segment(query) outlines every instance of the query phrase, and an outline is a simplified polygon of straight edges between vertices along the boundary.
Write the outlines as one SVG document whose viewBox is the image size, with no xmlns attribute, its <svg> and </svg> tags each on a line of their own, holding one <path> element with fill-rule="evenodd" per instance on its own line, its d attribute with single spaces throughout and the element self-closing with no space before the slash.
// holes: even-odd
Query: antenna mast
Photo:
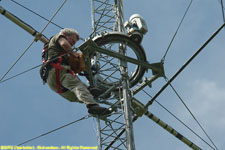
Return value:
<svg viewBox="0 0 225 150">
<path fill-rule="evenodd" d="M 103 133 L 105 137 L 104 131 L 101 127 L 100 120 L 98 120 L 98 122 L 99 148 L 102 149 L 105 145 L 107 150 L 111 145 L 109 144 L 108 147 L 103 143 L 110 143 L 110 141 L 108 142 L 104 141 L 111 138 L 109 138 L 109 137 L 114 138 L 113 134 L 117 135 L 117 131 L 125 129 L 126 131 L 126 135 L 124 138 L 118 137 L 118 139 L 114 139 L 114 140 L 119 141 L 120 144 L 113 148 L 116 149 L 120 149 L 120 147 L 126 147 L 126 149 L 131 150 L 135 150 L 132 121 L 133 115 L 130 110 L 131 106 L 130 99 L 129 80 L 128 71 L 127 66 L 128 68 L 127 62 L 123 60 L 119 60 L 119 65 L 121 77 L 121 89 L 122 91 L 119 95 L 120 101 L 117 101 L 117 103 L 120 103 L 123 110 L 124 121 L 125 123 L 121 122 L 121 119 L 118 123 L 118 119 L 122 116 L 121 114 L 119 118 L 115 118 L 113 119 L 115 120 L 110 123 L 117 124 L 122 124 L 122 127 L 115 129 L 112 124 L 110 125 L 111 131 L 113 133 L 108 133 L 108 138 L 107 135 L 104 140 L 102 136 Z M 92 27 L 93 31 L 92 36 L 94 36 L 98 34 L 100 34 L 104 31 L 115 31 L 119 32 L 124 33 L 124 28 L 123 5 L 122 0 L 92 0 Z M 126 56 L 126 45 L 122 44 L 119 44 L 119 53 Z M 114 122 L 116 121 L 117 123 Z"/>
</svg>

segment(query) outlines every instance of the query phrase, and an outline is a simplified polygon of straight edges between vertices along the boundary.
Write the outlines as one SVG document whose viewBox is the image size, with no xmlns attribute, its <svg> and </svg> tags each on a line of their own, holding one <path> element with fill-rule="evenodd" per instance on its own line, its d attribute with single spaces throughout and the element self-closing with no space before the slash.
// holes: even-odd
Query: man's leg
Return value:
<svg viewBox="0 0 225 150">
<path fill-rule="evenodd" d="M 79 101 L 80 101 L 86 104 L 89 113 L 97 115 L 106 115 L 112 113 L 107 109 L 98 105 L 89 91 L 86 85 L 76 76 L 75 77 L 70 73 L 63 73 L 61 77 L 61 85 L 68 89 L 75 94 Z"/>
</svg>

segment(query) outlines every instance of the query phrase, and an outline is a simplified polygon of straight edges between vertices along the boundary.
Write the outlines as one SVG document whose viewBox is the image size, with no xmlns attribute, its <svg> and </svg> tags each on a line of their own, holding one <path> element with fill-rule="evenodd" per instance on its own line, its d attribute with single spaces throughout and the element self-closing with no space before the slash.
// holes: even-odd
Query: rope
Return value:
<svg viewBox="0 0 225 150">
<path fill-rule="evenodd" d="M 39 138 L 54 132 L 68 126 L 83 120 L 86 119 L 87 119 L 91 116 L 87 115 L 77 120 L 71 122 L 67 124 L 57 128 L 45 133 L 33 138 L 19 144 L 16 146 L 20 146 L 27 143 Z"/>
<path fill-rule="evenodd" d="M 182 18 L 176 31 L 167 49 L 164 55 L 161 60 L 162 63 L 164 63 L 165 59 L 166 56 L 175 38 L 179 30 L 181 25 L 183 22 L 184 18 L 185 18 L 187 13 L 189 10 L 192 3 L 192 0 L 191 0 Z"/>
<path fill-rule="evenodd" d="M 24 51 L 14 63 L 9 69 L 2 77 L 0 80 L 1 82 L 4 78 L 11 70 L 16 64 L 23 56 L 29 49 L 33 44 L 36 40 L 36 36 L 33 41 L 31 43 Z M 65 3 L 67 0 L 64 0 L 64 2 L 62 4 L 55 13 L 52 17 L 47 24 L 40 33 L 41 35 L 45 29 L 46 29 L 49 24 L 59 11 Z"/>
</svg>

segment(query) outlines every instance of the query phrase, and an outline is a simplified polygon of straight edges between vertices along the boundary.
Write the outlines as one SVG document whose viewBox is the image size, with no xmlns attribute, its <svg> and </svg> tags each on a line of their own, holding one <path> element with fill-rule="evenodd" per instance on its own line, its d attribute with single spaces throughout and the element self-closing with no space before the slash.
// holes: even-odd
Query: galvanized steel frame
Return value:
<svg viewBox="0 0 225 150">
<path fill-rule="evenodd" d="M 107 121 L 107 123 L 104 128 L 101 128 L 101 123 L 99 119 L 98 120 L 98 126 L 99 132 L 98 130 L 99 140 L 99 147 L 101 150 L 105 146 L 107 150 L 110 147 L 114 149 L 120 149 L 123 145 L 122 149 L 127 148 L 125 149 L 133 150 L 135 149 L 134 144 L 133 132 L 132 121 L 132 115 L 130 110 L 130 106 L 131 106 L 130 102 L 129 79 L 127 69 L 127 62 L 122 60 L 120 60 L 120 70 L 122 78 L 121 82 L 122 84 L 122 94 L 123 100 L 123 104 L 121 103 L 123 112 L 119 112 L 124 114 L 122 115 L 121 115 L 117 118 L 113 120 L 110 121 L 112 122 Z M 123 9 L 122 0 L 92 0 L 92 28 L 93 32 L 90 37 L 93 37 L 105 31 L 113 31 L 124 32 L 123 21 Z M 120 120 L 120 121 L 123 125 L 116 129 L 112 126 L 117 122 L 118 123 L 116 120 L 121 117 L 124 116 L 124 121 Z M 122 138 L 122 136 L 117 136 L 119 135 L 114 136 L 112 135 L 118 133 L 116 132 L 123 129 L 127 130 L 126 131 L 126 136 Z M 113 139 L 115 145 L 115 140 L 121 143 L 116 146 L 113 146 L 112 142 L 111 141 L 107 142 L 104 142 L 111 138 L 115 138 Z M 122 55 L 126 53 L 126 48 L 119 48 Z M 111 131 L 111 134 L 105 133 L 107 131 L 107 132 Z M 106 138 L 102 139 L 102 136 L 106 136 Z M 108 128 L 107 130 L 103 129 Z M 125 124 L 123 123 L 121 122 L 125 122 Z M 123 47 L 123 45 L 120 46 Z"/>
</svg>

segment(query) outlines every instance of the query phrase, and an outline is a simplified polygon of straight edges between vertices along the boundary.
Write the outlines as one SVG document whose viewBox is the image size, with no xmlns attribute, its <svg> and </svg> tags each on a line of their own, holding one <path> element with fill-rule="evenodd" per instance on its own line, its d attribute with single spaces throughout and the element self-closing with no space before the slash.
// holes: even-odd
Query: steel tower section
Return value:
<svg viewBox="0 0 225 150">
<path fill-rule="evenodd" d="M 133 128 L 132 115 L 133 117 L 131 110 L 131 97 L 129 87 L 128 67 L 128 65 L 126 61 L 122 60 L 120 60 L 120 70 L 122 78 L 121 82 L 122 82 L 123 100 L 123 105 L 124 117 L 126 125 L 126 129 L 127 145 L 127 149 L 129 150 L 133 150 L 135 149 L 134 140 Z M 119 32 L 124 32 L 124 27 L 123 6 L 122 0 L 115 0 L 116 8 L 116 26 Z M 127 55 L 126 49 L 126 45 L 125 44 L 121 44 L 120 46 L 119 44 L 119 53 L 125 56 Z"/>
<path fill-rule="evenodd" d="M 92 37 L 105 31 L 115 31 L 115 24 L 116 20 L 115 13 L 115 4 L 114 0 L 94 0 L 90 1 L 92 2 L 92 27 L 93 33 L 91 34 L 91 38 Z"/>
<path fill-rule="evenodd" d="M 118 60 L 119 64 L 120 79 L 120 85 L 116 85 L 121 87 L 116 101 L 114 101 L 112 105 L 118 105 L 121 109 L 115 113 L 110 117 L 106 118 L 104 122 L 97 119 L 98 125 L 99 149 L 123 149 L 134 150 L 135 148 L 134 144 L 133 129 L 132 120 L 133 116 L 130 110 L 130 96 L 129 85 L 128 66 L 126 61 Z M 93 37 L 99 34 L 109 31 L 115 31 L 123 33 L 124 31 L 124 26 L 123 9 L 122 0 L 92 0 L 92 29 L 93 31 L 90 37 Z M 126 55 L 126 44 L 118 44 L 118 52 L 123 55 Z M 109 48 L 113 46 L 112 45 L 107 47 Z"/>
</svg>

